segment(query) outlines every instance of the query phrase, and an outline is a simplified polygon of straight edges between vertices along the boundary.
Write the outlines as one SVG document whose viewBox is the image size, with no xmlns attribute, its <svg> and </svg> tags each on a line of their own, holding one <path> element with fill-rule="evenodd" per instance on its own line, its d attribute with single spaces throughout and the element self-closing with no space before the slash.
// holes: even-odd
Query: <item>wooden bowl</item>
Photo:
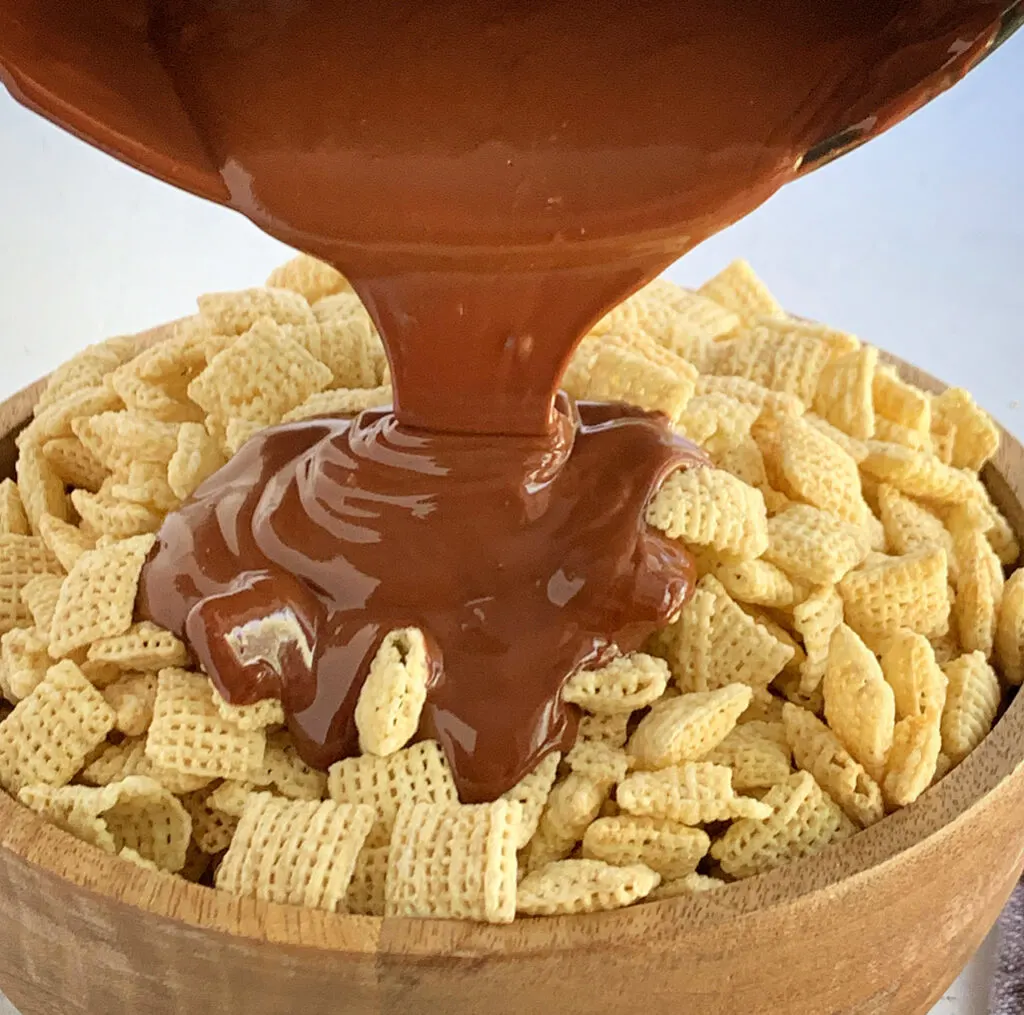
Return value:
<svg viewBox="0 0 1024 1015">
<path fill-rule="evenodd" d="M 706 895 L 654 903 L 606 914 L 517 921 L 512 927 L 346 916 L 245 900 L 147 871 L 83 844 L 0 793 L 0 986 L 24 1015 L 172 1015 L 257 1015 L 371 1013 L 390 1015 L 594 1015 L 635 1011 L 650 1015 L 825 1015 L 924 1015 L 954 979 L 989 930 L 1024 866 L 1024 694 L 1012 703 L 994 731 L 966 761 L 913 805 L 818 856 Z M 1002 451 L 985 473 L 993 497 L 1019 532 L 1024 533 L 1024 448 L 1005 433 Z M 42 381 L 0 405 L 0 466 L 10 475 L 14 453 L 11 433 L 28 417 Z M 940 390 L 936 381 L 901 363 L 905 376 L 926 388 Z"/>
</svg>

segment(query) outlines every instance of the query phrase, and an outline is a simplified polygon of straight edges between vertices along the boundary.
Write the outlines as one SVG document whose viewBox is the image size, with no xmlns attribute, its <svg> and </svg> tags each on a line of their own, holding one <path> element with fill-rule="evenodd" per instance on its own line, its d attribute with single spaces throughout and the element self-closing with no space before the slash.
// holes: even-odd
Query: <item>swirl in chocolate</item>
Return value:
<svg viewBox="0 0 1024 1015">
<path fill-rule="evenodd" d="M 514 784 L 551 750 L 570 746 L 575 733 L 574 709 L 559 698 L 563 682 L 576 667 L 601 662 L 613 648 L 631 651 L 680 610 L 694 582 L 691 561 L 683 549 L 644 525 L 645 501 L 669 470 L 703 461 L 703 455 L 655 418 L 620 406 L 562 401 L 550 436 L 439 435 L 405 427 L 388 411 L 367 411 L 354 420 L 319 420 L 275 427 L 256 436 L 164 523 L 140 587 L 140 612 L 184 636 L 227 699 L 243 705 L 270 695 L 281 699 L 303 758 L 320 768 L 359 749 L 353 712 L 368 666 L 387 631 L 412 625 L 426 632 L 433 668 L 419 734 L 443 744 L 463 801 L 492 799 Z"/>
</svg>

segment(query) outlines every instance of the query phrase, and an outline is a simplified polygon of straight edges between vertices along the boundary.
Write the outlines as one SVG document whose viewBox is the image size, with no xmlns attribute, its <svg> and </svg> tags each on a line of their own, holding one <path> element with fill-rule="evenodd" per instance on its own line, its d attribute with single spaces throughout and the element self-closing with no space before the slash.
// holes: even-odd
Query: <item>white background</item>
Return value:
<svg viewBox="0 0 1024 1015">
<path fill-rule="evenodd" d="M 739 225 L 707 242 L 669 272 L 679 282 L 697 283 L 736 256 L 747 256 L 790 310 L 855 332 L 951 382 L 965 386 L 1010 429 L 1024 436 L 1021 408 L 1024 330 L 1024 38 L 1017 37 L 953 90 L 896 130 L 787 189 Z M 131 171 L 25 112 L 0 91 L 0 398 L 33 380 L 89 342 L 150 326 L 191 312 L 196 293 L 258 284 L 289 252 L 241 218 Z M 934 1015 L 982 1015 L 985 1011 L 991 948 L 959 980 Z"/>
</svg>

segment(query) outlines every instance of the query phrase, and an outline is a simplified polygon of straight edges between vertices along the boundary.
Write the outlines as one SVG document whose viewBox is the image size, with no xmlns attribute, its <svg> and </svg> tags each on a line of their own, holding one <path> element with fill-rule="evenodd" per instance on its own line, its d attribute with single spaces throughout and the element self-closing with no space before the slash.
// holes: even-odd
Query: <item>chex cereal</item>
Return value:
<svg viewBox="0 0 1024 1015">
<path fill-rule="evenodd" d="M 749 686 L 737 683 L 713 691 L 688 693 L 656 703 L 641 721 L 627 744 L 627 752 L 636 767 L 642 769 L 663 768 L 686 761 L 699 760 L 720 744 L 735 726 L 737 720 L 751 702 L 753 692 Z"/>
<path fill-rule="evenodd" d="M 655 871 L 667 880 L 682 877 L 693 872 L 710 847 L 710 838 L 703 830 L 665 820 L 624 815 L 614 817 L 600 817 L 590 825 L 583 838 L 582 851 L 584 859 L 597 859 L 619 866 L 641 863 Z"/>
<path fill-rule="evenodd" d="M 764 872 L 792 860 L 818 851 L 853 834 L 855 828 L 841 810 L 818 785 L 808 772 L 799 772 L 773 787 L 761 801 L 767 812 L 764 816 L 747 817 L 735 822 L 711 847 L 711 854 L 719 863 L 726 874 L 738 877 Z"/>
<path fill-rule="evenodd" d="M 266 901 L 324 909 L 333 912 L 343 911 L 357 856 L 373 823 L 373 811 L 366 805 L 339 804 L 333 801 L 294 801 L 260 792 L 249 797 L 227 853 L 217 870 L 216 884 L 221 890 Z"/>
<path fill-rule="evenodd" d="M 519 824 L 519 838 L 518 847 L 524 847 L 535 834 L 557 774 L 560 757 L 558 753 L 554 752 L 541 761 L 534 770 L 504 794 L 503 798 L 520 804 L 522 809 Z"/>
<path fill-rule="evenodd" d="M 50 629 L 50 654 L 56 660 L 102 637 L 111 637 L 125 633 L 131 625 L 139 577 L 143 563 L 154 541 L 154 536 L 142 535 L 117 542 L 110 546 L 87 551 L 79 557 L 61 588 Z"/>
<path fill-rule="evenodd" d="M 50 668 L 45 677 L 14 709 L 0 725 L 0 785 L 9 792 L 17 792 L 24 786 L 37 783 L 53 786 L 64 786 L 81 769 L 88 755 L 103 742 L 115 723 L 116 715 L 101 695 L 71 661 L 64 661 Z"/>
<path fill-rule="evenodd" d="M 639 652 L 617 658 L 597 669 L 582 670 L 572 675 L 566 683 L 563 692 L 564 699 L 577 705 L 589 712 L 599 714 L 629 713 L 653 703 L 663 695 L 670 677 L 668 665 L 662 659 Z"/>
<path fill-rule="evenodd" d="M 591 859 L 554 861 L 527 875 L 519 885 L 516 904 L 518 912 L 530 916 L 583 913 L 620 908 L 647 896 L 660 883 L 660 875 L 642 864 L 618 866 Z"/>
<path fill-rule="evenodd" d="M 630 773 L 619 785 L 615 798 L 622 809 L 634 815 L 656 817 L 693 825 L 747 816 L 760 816 L 767 813 L 766 807 L 757 800 L 736 795 L 732 786 L 732 774 L 729 768 L 707 762 L 687 762 L 653 772 Z"/>
<path fill-rule="evenodd" d="M 169 667 L 159 673 L 152 720 L 147 734 L 145 754 L 155 764 L 191 775 L 213 777 L 243 777 L 262 763 L 266 747 L 266 736 L 261 730 L 246 730 L 221 716 L 211 698 L 208 679 L 203 675 Z"/>
<path fill-rule="evenodd" d="M 321 772 L 303 762 L 278 699 L 237 706 L 225 700 L 176 635 L 140 618 L 134 608 L 140 568 L 165 517 L 266 426 L 329 415 L 348 416 L 393 402 L 386 352 L 370 315 L 342 274 L 303 254 L 273 272 L 266 286 L 202 297 L 198 313 L 166 329 L 161 341 L 126 337 L 88 348 L 53 374 L 17 444 L 15 472 L 0 489 L 0 786 L 44 817 L 95 846 L 164 877 L 204 878 L 237 895 L 341 913 L 459 918 L 495 922 L 697 897 L 830 847 L 918 799 L 984 743 L 1012 687 L 1024 681 L 1024 594 L 1018 534 L 979 474 L 998 452 L 1000 428 L 965 390 L 928 394 L 849 332 L 790 316 L 746 262 L 735 262 L 696 292 L 659 278 L 610 311 L 577 346 L 562 384 L 574 397 L 620 399 L 667 416 L 677 433 L 700 445 L 712 464 L 669 474 L 645 507 L 650 529 L 694 555 L 697 587 L 679 615 L 642 645 L 611 651 L 569 676 L 561 692 L 579 724 L 575 741 L 544 757 L 496 802 L 461 803 L 445 755 L 419 726 L 436 667 L 430 630 L 386 630 L 358 701 L 359 753 Z"/>
<path fill-rule="evenodd" d="M 118 853 L 127 848 L 161 869 L 173 872 L 180 870 L 184 864 L 192 828 L 188 812 L 177 798 L 157 782 L 144 776 L 131 776 L 101 788 L 70 786 L 58 788 L 44 784 L 30 784 L 20 790 L 19 800 L 73 834 L 111 853 Z"/>
<path fill-rule="evenodd" d="M 384 755 L 392 754 L 406 745 L 417 731 L 431 673 L 429 652 L 423 633 L 413 627 L 388 633 L 378 649 L 360 693 L 355 712 L 355 719 L 359 734 L 360 748 L 365 754 Z"/>
<path fill-rule="evenodd" d="M 874 779 L 879 778 L 891 745 L 895 720 L 895 700 L 892 687 L 887 683 L 878 660 L 856 633 L 844 624 L 838 627 L 833 635 L 823 685 L 825 718 L 839 740 Z"/>
<path fill-rule="evenodd" d="M 602 806 L 608 798 L 613 784 L 609 776 L 573 771 L 552 786 L 534 834 L 524 847 L 521 862 L 524 870 L 536 869 L 549 862 L 568 856 L 582 839 L 586 830 L 599 814 Z"/>
<path fill-rule="evenodd" d="M 383 757 L 367 755 L 338 762 L 330 768 L 328 776 L 328 791 L 332 799 L 341 803 L 366 804 L 374 809 L 376 819 L 370 838 L 370 845 L 382 845 L 388 841 L 399 807 L 404 803 L 422 802 L 436 804 L 453 804 L 458 802 L 453 780 L 446 760 L 437 743 L 426 741 Z"/>
<path fill-rule="evenodd" d="M 391 916 L 426 916 L 469 919 L 494 923 L 509 923 L 514 919 L 517 901 L 516 847 L 521 837 L 518 826 L 522 818 L 522 805 L 514 801 L 500 799 L 491 804 L 459 805 L 408 803 L 399 808 L 390 842 L 385 893 L 385 914 Z"/>
</svg>

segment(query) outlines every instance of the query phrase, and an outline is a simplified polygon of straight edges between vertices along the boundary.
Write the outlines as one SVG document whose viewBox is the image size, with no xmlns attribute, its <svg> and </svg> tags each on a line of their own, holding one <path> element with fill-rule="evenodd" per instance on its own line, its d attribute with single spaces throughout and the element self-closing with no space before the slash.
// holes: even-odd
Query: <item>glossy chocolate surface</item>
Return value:
<svg viewBox="0 0 1024 1015">
<path fill-rule="evenodd" d="M 0 71 L 17 96 L 74 132 L 148 172 L 241 211 L 270 233 L 337 266 L 352 281 L 384 337 L 394 382 L 395 412 L 278 427 L 256 438 L 166 521 L 142 582 L 140 612 L 184 634 L 222 692 L 235 703 L 281 694 L 304 756 L 320 766 L 357 749 L 352 711 L 369 662 L 387 630 L 413 624 L 426 632 L 435 664 L 420 733 L 443 743 L 465 800 L 488 799 L 515 783 L 547 751 L 570 743 L 574 721 L 559 692 L 571 670 L 633 647 L 681 607 L 694 578 L 688 555 L 645 528 L 643 507 L 668 470 L 695 464 L 694 451 L 657 420 L 607 407 L 555 405 L 559 380 L 576 344 L 592 323 L 701 240 L 746 214 L 807 168 L 886 129 L 966 73 L 998 37 L 1018 5 L 998 0 L 779 0 L 523 1 L 515 0 L 99 0 L 90 4 L 0 0 Z"/>
<path fill-rule="evenodd" d="M 670 470 L 703 461 L 702 453 L 671 433 L 661 420 L 620 406 L 562 401 L 551 437 L 438 435 L 406 428 L 386 411 L 368 411 L 354 420 L 318 420 L 275 427 L 256 436 L 183 507 L 167 517 L 140 587 L 140 612 L 184 636 L 229 701 L 245 704 L 267 696 L 281 697 L 300 752 L 319 768 L 359 750 L 353 712 L 363 680 L 381 640 L 390 630 L 412 626 L 426 632 L 433 667 L 419 735 L 440 741 L 451 762 L 463 801 L 491 799 L 512 786 L 550 750 L 572 745 L 576 712 L 559 698 L 564 678 L 578 667 L 601 662 L 614 646 L 630 652 L 680 610 L 693 585 L 692 562 L 684 550 L 645 525 L 642 512 L 650 494 Z"/>
</svg>

